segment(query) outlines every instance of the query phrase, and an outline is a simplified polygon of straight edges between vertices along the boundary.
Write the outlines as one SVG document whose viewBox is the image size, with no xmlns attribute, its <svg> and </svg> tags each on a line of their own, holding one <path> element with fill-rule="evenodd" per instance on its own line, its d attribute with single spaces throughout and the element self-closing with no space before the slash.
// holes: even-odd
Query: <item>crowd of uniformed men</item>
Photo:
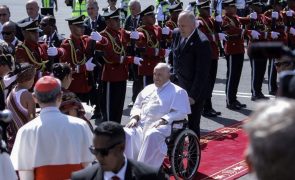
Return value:
<svg viewBox="0 0 295 180">
<path fill-rule="evenodd" d="M 133 80 L 131 107 L 138 93 L 147 85 L 153 83 L 153 70 L 157 63 L 162 62 L 172 63 L 171 58 L 170 47 L 172 40 L 172 32 L 177 26 L 178 14 L 185 9 L 193 11 L 196 15 L 196 27 L 206 35 L 211 44 L 211 64 L 208 83 L 210 92 L 204 104 L 203 116 L 216 116 L 222 114 L 213 109 L 211 98 L 217 73 L 219 57 L 225 56 L 227 62 L 226 95 L 226 105 L 229 109 L 238 110 L 247 106 L 238 101 L 236 96 L 242 71 L 246 44 L 250 45 L 254 42 L 281 42 L 293 49 L 295 48 L 295 0 L 272 0 L 268 2 L 256 0 L 243 1 L 239 0 L 211 1 L 207 0 L 188 3 L 190 7 L 183 7 L 183 3 L 176 0 L 158 0 L 156 7 L 151 5 L 142 10 L 139 0 L 122 0 L 120 8 L 116 8 L 116 0 L 108 0 L 109 7 L 103 8 L 103 13 L 99 14 L 99 4 L 94 0 L 66 0 L 65 3 L 73 8 L 72 17 L 67 19 L 70 31 L 70 36 L 65 38 L 60 35 L 53 12 L 54 4 L 57 11 L 56 1 L 43 0 L 40 15 L 37 1 L 29 0 L 26 5 L 28 17 L 16 23 L 10 21 L 10 17 L 14 13 L 9 11 L 9 7 L 5 5 L 0 5 L 1 37 L 8 46 L 2 52 L 14 55 L 16 63 L 27 62 L 33 64 L 37 70 L 36 79 L 51 73 L 51 64 L 58 62 L 65 62 L 71 65 L 73 77 L 69 90 L 75 93 L 84 102 L 89 102 L 96 106 L 93 118 L 105 121 L 110 120 L 121 122 L 126 90 L 127 79 Z M 277 90 L 277 76 L 275 59 L 255 59 L 250 56 L 251 68 L 251 86 L 252 100 L 267 99 L 262 92 L 262 85 L 266 68 L 268 63 L 269 94 L 275 95 Z"/>
</svg>

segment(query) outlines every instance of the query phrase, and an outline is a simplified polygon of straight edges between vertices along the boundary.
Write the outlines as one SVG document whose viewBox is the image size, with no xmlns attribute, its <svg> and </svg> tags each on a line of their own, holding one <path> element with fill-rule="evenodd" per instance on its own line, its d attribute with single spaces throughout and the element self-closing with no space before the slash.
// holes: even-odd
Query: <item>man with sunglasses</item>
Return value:
<svg viewBox="0 0 295 180">
<path fill-rule="evenodd" d="M 33 95 L 35 102 L 38 103 L 41 108 L 40 116 L 27 123 L 19 129 L 16 138 L 11 154 L 12 164 L 19 174 L 20 180 L 35 179 L 49 180 L 56 179 L 69 179 L 72 172 L 75 171 L 80 170 L 87 166 L 94 160 L 94 156 L 89 152 L 88 147 L 90 146 L 93 135 L 88 125 L 84 120 L 71 116 L 66 115 L 60 112 L 58 108 L 62 101 L 61 82 L 57 79 L 51 76 L 44 76 L 36 82 Z"/>
<path fill-rule="evenodd" d="M 1 33 L 2 32 L 3 26 L 4 23 L 8 21 L 9 21 L 10 17 L 10 11 L 8 7 L 9 6 L 4 5 L 0 5 L 0 33 Z M 0 39 L 4 39 L 3 38 L 2 34 L 1 34 L 0 35 Z"/>
<path fill-rule="evenodd" d="M 100 124 L 94 131 L 93 145 L 89 148 L 91 153 L 97 157 L 98 163 L 83 170 L 76 172 L 72 173 L 72 180 L 79 180 L 83 179 L 94 180 L 128 180 L 132 179 L 149 180 L 163 180 L 168 179 L 165 174 L 160 171 L 153 168 L 143 163 L 134 161 L 126 158 L 124 154 L 125 144 L 125 133 L 123 127 L 119 124 L 115 122 L 109 121 Z"/>
<path fill-rule="evenodd" d="M 17 46 L 20 45 L 21 41 L 19 41 L 15 35 L 16 33 L 16 24 L 14 22 L 10 21 L 7 22 L 3 24 L 3 28 L 1 33 L 3 37 L 3 39 L 7 44 L 9 48 L 10 53 L 14 56 L 15 55 L 15 51 Z"/>
</svg>

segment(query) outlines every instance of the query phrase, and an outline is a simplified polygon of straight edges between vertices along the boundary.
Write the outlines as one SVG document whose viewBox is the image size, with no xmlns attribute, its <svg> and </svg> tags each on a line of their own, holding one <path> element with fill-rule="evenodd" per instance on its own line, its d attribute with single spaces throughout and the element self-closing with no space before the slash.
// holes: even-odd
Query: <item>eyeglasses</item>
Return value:
<svg viewBox="0 0 295 180">
<path fill-rule="evenodd" d="M 274 62 L 274 65 L 277 67 L 283 66 L 287 66 L 291 65 L 292 62 L 290 61 L 285 61 L 283 62 Z"/>
<path fill-rule="evenodd" d="M 108 156 L 110 150 L 114 148 L 116 146 L 122 143 L 123 142 L 119 142 L 117 143 L 116 143 L 107 148 L 95 148 L 94 146 L 90 146 L 89 149 L 92 154 L 96 156 L 99 154 L 102 156 Z"/>
<path fill-rule="evenodd" d="M 2 30 L 1 34 L 4 36 L 5 35 L 10 35 L 14 33 L 12 32 L 3 32 Z"/>
<path fill-rule="evenodd" d="M 2 16 L 7 16 L 7 14 L 0 14 L 0 18 Z"/>
</svg>

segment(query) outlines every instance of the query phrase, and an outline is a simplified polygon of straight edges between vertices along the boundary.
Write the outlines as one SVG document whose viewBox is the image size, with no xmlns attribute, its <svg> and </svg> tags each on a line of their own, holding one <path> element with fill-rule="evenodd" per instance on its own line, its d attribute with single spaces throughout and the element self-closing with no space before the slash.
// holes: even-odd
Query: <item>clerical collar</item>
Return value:
<svg viewBox="0 0 295 180">
<path fill-rule="evenodd" d="M 158 92 L 163 90 L 170 82 L 170 80 L 169 80 L 160 87 L 156 87 Z"/>
<path fill-rule="evenodd" d="M 111 171 L 105 171 L 104 174 L 104 180 L 110 180 L 113 178 L 111 177 L 118 176 L 116 177 L 120 178 L 120 180 L 124 180 L 125 178 L 126 171 L 127 167 L 127 159 L 124 154 L 124 165 L 117 174 L 116 174 Z"/>
</svg>

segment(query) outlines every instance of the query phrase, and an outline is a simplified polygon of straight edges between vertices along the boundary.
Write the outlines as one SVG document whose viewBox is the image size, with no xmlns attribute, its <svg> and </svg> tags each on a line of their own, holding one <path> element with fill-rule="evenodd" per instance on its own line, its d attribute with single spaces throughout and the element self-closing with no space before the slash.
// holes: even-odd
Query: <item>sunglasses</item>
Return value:
<svg viewBox="0 0 295 180">
<path fill-rule="evenodd" d="M 12 32 L 1 32 L 3 36 L 4 35 L 10 35 L 14 33 Z"/>
<path fill-rule="evenodd" d="M 96 156 L 99 154 L 102 156 L 108 156 L 110 150 L 117 146 L 118 145 L 122 143 L 123 142 L 119 142 L 117 143 L 116 143 L 107 148 L 95 148 L 94 146 L 90 146 L 89 149 L 92 154 Z"/>
<path fill-rule="evenodd" d="M 7 16 L 7 14 L 0 14 L 0 18 L 2 16 Z"/>
<path fill-rule="evenodd" d="M 277 67 L 283 66 L 287 66 L 291 65 L 292 62 L 290 61 L 286 61 L 284 62 L 274 62 L 274 65 Z"/>
</svg>

